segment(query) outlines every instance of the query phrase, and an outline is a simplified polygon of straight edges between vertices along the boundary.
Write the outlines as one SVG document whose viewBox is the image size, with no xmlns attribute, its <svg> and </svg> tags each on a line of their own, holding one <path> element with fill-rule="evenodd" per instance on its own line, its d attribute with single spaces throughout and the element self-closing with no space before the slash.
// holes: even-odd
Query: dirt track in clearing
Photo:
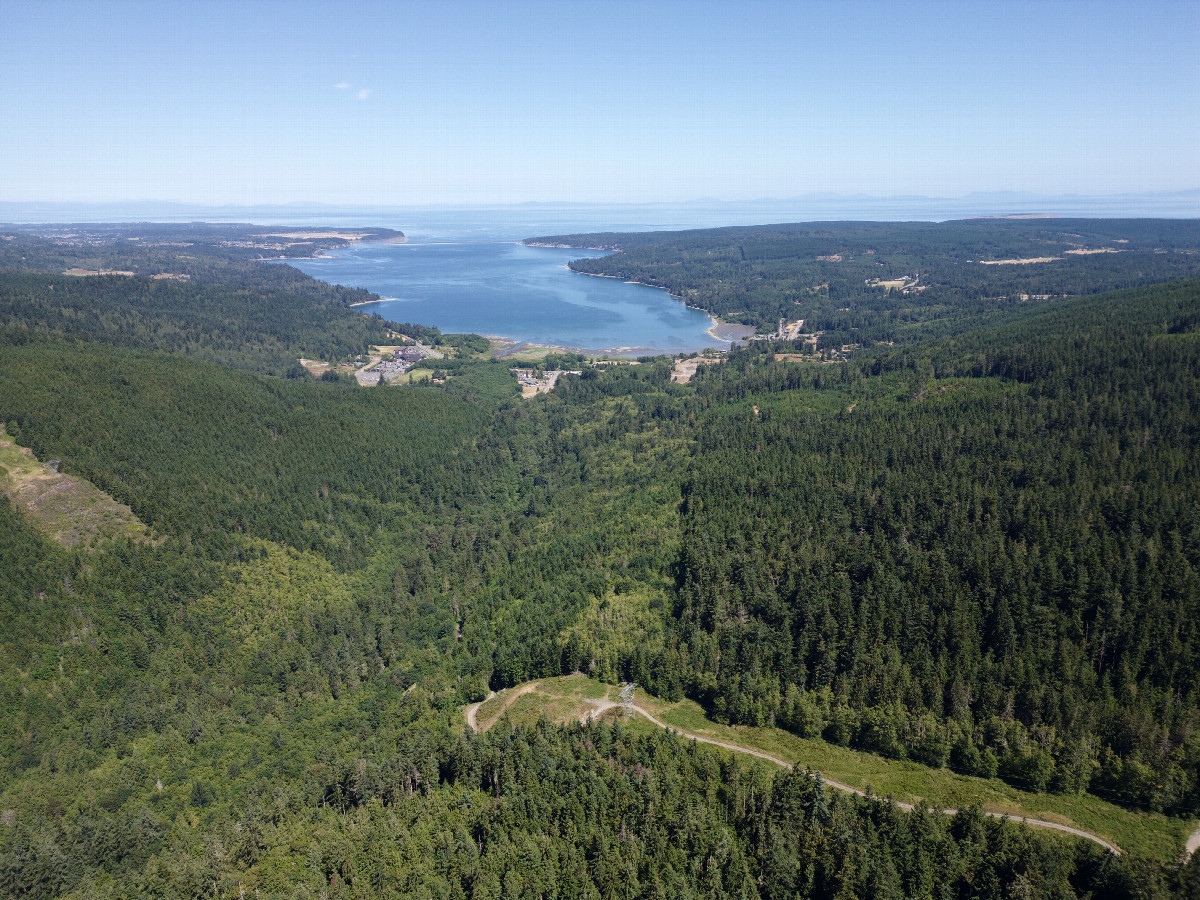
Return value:
<svg viewBox="0 0 1200 900">
<path fill-rule="evenodd" d="M 497 692 L 490 692 L 487 698 L 483 701 L 473 704 L 467 708 L 467 721 L 472 730 L 478 733 L 485 732 L 503 717 L 503 716 L 517 699 L 535 690 L 538 686 L 538 682 L 529 682 L 500 693 L 504 695 L 501 709 L 494 715 L 481 727 L 477 720 L 478 711 L 482 705 L 497 696 Z"/>
</svg>

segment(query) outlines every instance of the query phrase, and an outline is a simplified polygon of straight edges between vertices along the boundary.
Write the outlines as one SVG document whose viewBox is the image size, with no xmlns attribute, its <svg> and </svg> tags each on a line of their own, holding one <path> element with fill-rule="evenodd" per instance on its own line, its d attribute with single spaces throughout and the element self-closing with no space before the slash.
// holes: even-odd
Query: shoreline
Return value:
<svg viewBox="0 0 1200 900">
<path fill-rule="evenodd" d="M 583 246 L 571 244 L 557 243 L 550 243 L 524 240 L 517 242 L 526 246 L 533 247 L 555 249 L 566 249 L 609 252 L 620 252 L 617 247 L 589 246 Z"/>
<path fill-rule="evenodd" d="M 327 251 L 344 249 L 353 244 L 365 244 L 369 243 L 395 245 L 408 243 L 408 238 L 403 232 L 393 237 L 372 240 L 368 240 L 370 235 L 355 237 L 342 237 L 347 243 L 345 247 L 327 247 L 317 248 L 310 256 L 293 256 L 259 257 L 258 262 L 270 262 L 281 261 L 285 262 L 298 259 L 330 259 L 335 257 L 322 255 Z M 324 238 L 313 238 L 318 241 Z"/>
<path fill-rule="evenodd" d="M 682 303 L 689 309 L 694 309 L 707 315 L 711 323 L 706 333 L 715 340 L 731 344 L 725 352 L 732 349 L 734 345 L 744 343 L 749 336 L 755 334 L 757 329 L 752 326 L 724 321 L 714 314 L 700 307 L 691 305 L 683 298 L 660 286 L 635 280 L 624 280 L 626 284 L 639 285 L 666 292 L 671 298 Z M 592 277 L 620 279 L 620 276 L 599 273 L 579 272 L 567 266 L 563 266 L 573 273 Z M 571 248 L 575 249 L 607 249 L 605 248 Z M 533 245 L 532 246 L 551 246 L 553 245 Z M 693 352 L 689 350 L 680 352 Z"/>
<path fill-rule="evenodd" d="M 523 352 L 531 352 L 546 351 L 550 353 L 573 353 L 591 357 L 612 357 L 633 358 L 647 356 L 673 356 L 715 349 L 711 347 L 679 348 L 668 349 L 630 346 L 605 348 L 594 348 L 549 344 L 533 341 L 529 341 L 497 335 L 482 335 L 493 344 L 492 359 L 505 359 Z"/>
<path fill-rule="evenodd" d="M 621 280 L 626 283 L 663 291 L 672 299 L 681 303 L 687 308 L 703 313 L 710 320 L 705 335 L 726 347 L 703 345 L 669 348 L 626 346 L 596 348 L 559 344 L 550 344 L 503 335 L 488 334 L 482 335 L 492 343 L 492 359 L 504 359 L 525 351 L 555 353 L 574 353 L 595 357 L 677 356 L 712 350 L 722 353 L 728 352 L 756 331 L 752 326 L 726 322 L 703 308 L 690 305 L 685 299 L 660 286 L 600 273 L 578 272 L 565 264 L 561 266 L 576 274 Z M 479 242 L 445 241 L 413 242 L 415 246 L 431 244 L 486 243 L 497 244 L 517 244 L 529 247 L 617 252 L 615 247 L 582 247 L 574 245 L 524 241 L 491 241 Z M 399 299 L 378 296 L 376 299 L 360 301 L 350 304 L 349 308 L 360 308 Z M 409 243 L 407 236 L 403 235 L 382 241 L 370 241 L 360 240 L 355 243 L 385 243 L 392 244 Z M 311 258 L 322 258 L 322 250 L 318 250 Z"/>
<path fill-rule="evenodd" d="M 738 323 L 729 323 L 710 313 L 708 314 L 713 324 L 706 332 L 716 340 L 730 342 L 730 349 L 737 344 L 744 344 L 750 336 L 756 333 L 755 327 Z"/>
<path fill-rule="evenodd" d="M 751 326 L 724 322 L 715 316 L 708 314 L 712 323 L 705 333 L 715 340 L 730 345 L 724 348 L 714 347 L 708 345 L 668 348 L 629 346 L 597 348 L 552 344 L 520 339 L 504 335 L 486 334 L 482 336 L 495 344 L 507 345 L 493 349 L 493 358 L 505 358 L 523 350 L 546 350 L 552 352 L 566 352 L 592 356 L 618 356 L 623 357 L 646 356 L 677 356 L 713 350 L 719 353 L 727 353 L 736 345 L 745 343 L 746 338 L 757 331 Z"/>
</svg>

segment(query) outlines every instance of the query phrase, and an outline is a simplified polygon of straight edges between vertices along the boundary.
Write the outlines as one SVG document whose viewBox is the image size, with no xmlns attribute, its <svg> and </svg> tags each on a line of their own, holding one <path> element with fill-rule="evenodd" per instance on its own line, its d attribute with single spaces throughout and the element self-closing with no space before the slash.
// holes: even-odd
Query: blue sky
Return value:
<svg viewBox="0 0 1200 900">
<path fill-rule="evenodd" d="M 1200 188 L 1200 2 L 1078 2 L 825 3 L 511 2 L 468 3 L 74 2 L 0 0 L 0 200 L 73 201 L 176 200 L 203 204 L 312 202 L 342 204 L 508 203 L 529 201 L 616 202 L 776 198 L 816 192 L 951 196 L 977 191 L 1102 194 Z"/>
</svg>

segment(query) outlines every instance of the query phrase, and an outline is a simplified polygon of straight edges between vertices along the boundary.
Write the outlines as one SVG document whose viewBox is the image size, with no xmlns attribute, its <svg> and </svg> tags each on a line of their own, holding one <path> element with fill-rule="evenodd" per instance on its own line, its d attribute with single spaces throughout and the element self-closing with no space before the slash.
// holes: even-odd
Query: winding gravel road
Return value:
<svg viewBox="0 0 1200 900">
<path fill-rule="evenodd" d="M 642 708 L 634 706 L 635 711 L 656 725 L 698 742 L 716 746 L 732 751 L 751 755 L 788 769 L 795 769 L 793 764 L 779 758 L 751 748 L 691 734 L 662 722 Z M 1068 825 L 1027 817 L 1015 817 L 999 813 L 984 811 L 985 816 L 1007 819 L 1033 827 L 1060 831 L 1093 841 L 1116 855 L 1120 855 L 1121 851 L 1117 846 L 1095 834 Z M 596 708 L 580 718 L 582 723 L 590 722 L 610 709 L 622 707 L 621 703 L 608 700 L 586 700 Z M 838 790 L 866 797 L 864 791 L 822 776 L 825 784 Z M 1200 828 L 1188 841 L 1189 856 L 1200 844 Z M 900 808 L 910 812 L 915 808 L 912 804 L 896 801 L 889 801 Z M 958 809 L 943 809 L 943 814 L 954 815 L 958 813 Z"/>
<path fill-rule="evenodd" d="M 753 748 L 717 740 L 686 732 L 663 722 L 644 709 L 635 705 L 632 709 L 655 725 L 689 739 L 736 752 L 751 755 L 784 768 L 794 769 L 795 765 L 784 760 Z M 995 818 L 1004 818 L 1033 827 L 1059 831 L 1095 842 L 1117 856 L 1122 852 L 1117 846 L 1097 835 L 1075 827 L 1030 817 L 1017 817 L 995 812 L 984 811 L 984 815 Z M 485 700 L 469 705 L 465 711 L 468 725 L 475 733 L 484 730 L 500 718 L 518 698 L 536 689 L 539 682 L 529 682 L 509 691 L 498 714 L 482 730 L 477 720 L 478 711 L 483 704 L 498 695 L 491 691 Z M 594 707 L 579 718 L 582 724 L 587 724 L 609 710 L 622 707 L 622 702 L 588 699 L 584 701 Z M 1200 849 L 1200 826 L 1186 839 L 1185 858 L 1189 858 Z M 866 796 L 865 791 L 822 776 L 825 784 L 835 789 L 860 796 Z M 889 801 L 903 810 L 912 811 L 915 805 L 898 801 Z M 958 809 L 943 809 L 943 814 L 952 815 L 958 814 Z"/>
<path fill-rule="evenodd" d="M 484 700 L 469 705 L 466 710 L 466 717 L 468 725 L 472 731 L 479 733 L 480 729 L 477 723 L 477 713 L 482 704 L 492 699 L 495 695 L 495 691 L 490 691 Z"/>
<path fill-rule="evenodd" d="M 503 700 L 501 709 L 484 728 L 480 728 L 477 721 L 477 714 L 482 705 L 498 695 L 495 691 L 489 691 L 487 698 L 467 707 L 466 716 L 469 727 L 476 732 L 485 731 L 501 717 L 518 698 L 535 690 L 538 686 L 538 681 L 524 683 L 518 687 L 509 689 Z M 505 690 L 499 693 L 505 694 Z"/>
</svg>

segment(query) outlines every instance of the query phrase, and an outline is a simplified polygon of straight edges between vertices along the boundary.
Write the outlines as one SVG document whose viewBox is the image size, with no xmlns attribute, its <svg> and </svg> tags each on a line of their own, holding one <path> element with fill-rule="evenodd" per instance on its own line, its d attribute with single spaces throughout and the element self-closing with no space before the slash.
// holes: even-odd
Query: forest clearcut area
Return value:
<svg viewBox="0 0 1200 900">
<path fill-rule="evenodd" d="M 692 366 L 664 356 L 622 366 L 551 351 L 518 374 L 481 339 L 362 314 L 365 292 L 330 286 L 262 258 L 402 236 L 384 230 L 206 225 L 0 227 L 0 874 L 3 897 L 918 897 L 1193 898 L 1200 895 L 1200 859 L 1184 851 L 1200 817 L 1200 226 L 1194 221 L 1033 219 L 914 224 L 840 223 L 537 239 L 621 250 L 583 265 L 659 286 L 759 333 L 742 347 Z M 385 363 L 430 367 L 430 377 L 368 378 L 355 375 Z M 622 682 L 638 683 L 635 719 L 609 708 Z M 66 506 L 50 509 L 21 485 L 53 486 Z M 1008 821 L 991 813 L 1077 827 L 1085 837 Z M 520 377 L 540 382 L 561 371 L 551 387 L 522 399 Z"/>
</svg>

